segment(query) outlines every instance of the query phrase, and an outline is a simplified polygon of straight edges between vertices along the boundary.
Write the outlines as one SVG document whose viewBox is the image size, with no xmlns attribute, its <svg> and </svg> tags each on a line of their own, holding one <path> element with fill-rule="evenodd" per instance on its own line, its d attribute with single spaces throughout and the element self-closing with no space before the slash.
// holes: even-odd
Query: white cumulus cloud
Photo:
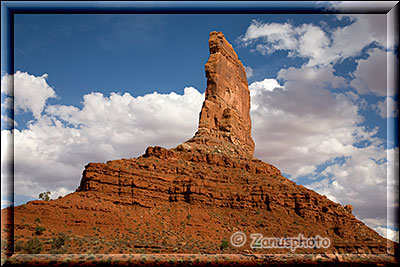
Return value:
<svg viewBox="0 0 400 267">
<path fill-rule="evenodd" d="M 182 96 L 175 93 L 163 94 L 155 93 L 134 97 L 128 93 L 122 94 L 113 93 L 109 96 L 94 92 L 83 96 L 82 108 L 68 105 L 47 105 L 42 101 L 39 108 L 28 108 L 23 110 L 27 111 L 36 112 L 37 116 L 23 130 L 14 129 L 15 173 L 14 172 L 15 193 L 36 198 L 41 191 L 50 190 L 54 198 L 76 189 L 79 184 L 84 165 L 90 162 L 102 162 L 112 159 L 137 157 L 143 153 L 147 146 L 156 145 L 167 147 L 173 147 L 191 137 L 196 132 L 199 112 L 205 96 L 192 87 L 186 87 Z M 24 90 L 28 87 L 37 91 L 24 97 L 45 100 L 49 97 L 49 85 L 44 82 L 44 77 L 35 78 L 33 75 L 17 73 L 27 79 L 22 83 L 16 83 L 14 90 L 16 98 L 22 94 L 19 90 Z M 8 145 L 6 141 L 11 134 L 11 130 L 2 130 L 2 150 Z M 2 158 L 2 164 L 7 164 L 7 157 Z M 23 103 L 34 103 L 30 99 Z"/>
<path fill-rule="evenodd" d="M 288 79 L 283 86 L 272 79 L 265 80 L 261 82 L 255 82 L 249 86 L 251 95 L 252 107 L 251 112 L 253 128 L 253 134 L 256 144 L 256 156 L 279 167 L 294 179 L 314 172 L 317 166 L 333 158 L 350 155 L 354 149 L 352 144 L 370 135 L 359 124 L 362 120 L 358 113 L 358 107 L 354 104 L 351 93 L 333 94 L 326 88 L 332 86 L 340 86 L 343 81 L 338 77 L 334 76 L 332 67 L 328 67 L 315 69 L 312 67 L 301 69 L 290 68 L 279 73 L 281 79 Z"/>
<path fill-rule="evenodd" d="M 374 94 L 380 96 L 391 96 L 394 92 L 394 88 L 395 76 L 393 68 L 388 66 L 388 63 L 396 60 L 393 52 L 387 52 L 377 48 L 376 48 L 369 51 L 368 54 L 369 55 L 367 59 L 361 59 L 357 61 L 357 68 L 352 74 L 354 78 L 351 82 L 351 86 L 356 89 L 358 93 L 363 94 Z"/>
<path fill-rule="evenodd" d="M 393 117 L 397 117 L 398 115 L 398 101 L 395 100 L 391 97 L 386 97 L 384 101 L 382 101 L 378 102 L 376 108 L 379 115 L 383 118 Z"/>
<path fill-rule="evenodd" d="M 395 76 L 392 65 L 396 66 L 397 62 L 394 55 L 392 42 L 387 45 L 386 15 L 368 14 L 365 15 L 336 15 L 337 20 L 344 22 L 348 25 L 331 28 L 310 24 L 295 25 L 289 22 L 284 23 L 264 22 L 253 20 L 242 37 L 243 44 L 265 56 L 279 50 L 287 51 L 289 57 L 300 57 L 308 60 L 300 67 L 288 67 L 280 70 L 276 78 L 255 82 L 249 86 L 252 97 L 252 110 L 253 136 L 256 143 L 256 156 L 277 166 L 294 179 L 305 176 L 314 180 L 305 185 L 341 204 L 352 204 L 357 217 L 363 220 L 379 218 L 384 221 L 388 218 L 387 209 L 396 209 L 386 197 L 392 185 L 387 179 L 387 175 L 391 175 L 387 170 L 391 161 L 386 158 L 390 150 L 385 149 L 383 140 L 376 137 L 379 128 L 366 128 L 365 118 L 360 112 L 367 109 L 369 104 L 363 96 L 369 94 L 378 97 L 388 96 L 385 100 L 372 107 L 383 117 L 398 116 L 394 108 L 389 108 L 386 115 L 386 106 L 393 107 L 394 84 Z M 362 55 L 364 48 L 376 46 L 368 50 L 367 56 L 355 61 L 356 67 L 350 78 L 350 82 L 336 73 L 335 67 L 345 59 Z M 280 86 L 278 80 L 284 82 Z"/>
<path fill-rule="evenodd" d="M 365 119 L 360 113 L 363 106 L 359 96 L 353 92 L 334 93 L 328 89 L 342 86 L 346 83 L 343 78 L 335 76 L 332 64 L 324 67 L 307 67 L 282 69 L 278 74 L 278 78 L 286 82 L 282 85 L 272 78 L 253 83 L 249 86 L 251 95 L 252 107 L 251 111 L 253 130 L 253 135 L 256 145 L 255 155 L 265 161 L 273 164 L 294 179 L 305 176 L 313 179 L 306 186 L 344 205 L 349 204 L 353 205 L 355 215 L 362 220 L 370 218 L 381 218 L 386 222 L 388 202 L 386 197 L 388 189 L 396 187 L 389 185 L 387 178 L 388 172 L 387 151 L 384 146 L 383 140 L 376 137 L 378 128 L 368 129 L 363 124 Z M 317 171 L 318 166 L 324 166 L 321 171 Z M 394 204 L 390 204 L 389 209 L 395 209 Z"/>
<path fill-rule="evenodd" d="M 56 97 L 54 90 L 48 85 L 46 79 L 48 77 L 47 73 L 40 76 L 29 75 L 28 73 L 18 71 L 13 75 L 6 74 L 1 81 L 1 92 L 9 96 L 5 101 L 11 101 L 12 96 L 14 100 L 14 107 L 16 112 L 21 111 L 28 111 L 32 112 L 35 118 L 39 118 L 44 107 L 47 99 Z M 15 90 L 16 87 L 19 90 Z"/>
<path fill-rule="evenodd" d="M 265 55 L 280 50 L 288 51 L 290 56 L 302 57 L 308 59 L 307 66 L 324 65 L 339 61 L 349 57 L 359 55 L 363 48 L 374 42 L 384 47 L 387 47 L 386 20 L 386 14 L 369 14 L 367 15 L 337 15 L 338 19 L 348 19 L 352 22 L 347 26 L 335 28 L 328 32 L 324 30 L 319 26 L 311 24 L 303 24 L 296 26 L 288 22 L 284 23 L 268 22 L 264 23 L 253 19 L 242 38 L 243 45 L 254 47 L 253 50 Z"/>
</svg>

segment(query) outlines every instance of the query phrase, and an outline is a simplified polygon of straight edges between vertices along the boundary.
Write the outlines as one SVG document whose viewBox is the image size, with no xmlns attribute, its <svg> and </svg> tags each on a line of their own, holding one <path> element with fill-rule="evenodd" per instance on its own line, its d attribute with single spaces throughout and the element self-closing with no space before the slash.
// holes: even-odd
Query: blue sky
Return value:
<svg viewBox="0 0 400 267">
<path fill-rule="evenodd" d="M 88 162 L 140 156 L 148 145 L 175 146 L 191 137 L 195 132 L 206 85 L 204 66 L 208 58 L 208 36 L 211 31 L 222 31 L 233 46 L 247 71 L 252 100 L 253 137 L 256 143 L 255 156 L 278 167 L 287 177 L 316 191 L 343 205 L 352 204 L 356 216 L 378 231 L 386 227 L 397 230 L 397 225 L 386 223 L 387 185 L 394 181 L 386 181 L 388 164 L 396 163 L 386 156 L 398 153 L 398 136 L 387 141 L 387 122 L 397 121 L 397 111 L 390 109 L 391 114 L 385 114 L 387 103 L 397 103 L 396 87 L 387 92 L 385 62 L 397 57 L 397 45 L 386 43 L 386 15 L 361 15 L 357 16 L 329 14 L 233 15 L 177 15 L 171 14 L 137 15 L 72 15 L 16 14 L 14 20 L 15 47 L 14 105 L 15 117 L 15 205 L 37 198 L 39 192 L 51 190 L 53 198 L 74 191 L 79 184 L 83 168 Z M 5 84 L 10 75 L 2 72 L 2 140 L 11 133 L 8 98 L 12 98 Z"/>
<path fill-rule="evenodd" d="M 249 83 L 268 77 L 274 78 L 280 69 L 287 66 L 301 66 L 307 60 L 300 58 L 287 58 L 288 51 L 280 51 L 264 57 L 252 52 L 246 47 L 242 47 L 238 40 L 253 19 L 266 22 L 284 23 L 289 21 L 296 26 L 310 22 L 316 25 L 328 25 L 332 28 L 339 27 L 349 24 L 348 20 L 337 20 L 334 16 L 325 14 L 305 15 L 300 14 L 256 15 L 225 14 L 221 15 L 205 14 L 199 15 L 143 14 L 139 15 L 129 14 L 100 15 L 76 14 L 54 14 L 42 15 L 16 14 L 15 19 L 15 69 L 35 75 L 49 74 L 48 83 L 53 86 L 56 82 L 58 99 L 50 99 L 48 103 L 58 103 L 61 98 L 63 103 L 79 106 L 82 95 L 94 91 L 99 91 L 105 94 L 112 92 L 129 92 L 134 96 L 139 96 L 156 91 L 160 93 L 176 92 L 182 94 L 184 86 L 193 86 L 203 93 L 206 86 L 204 66 L 208 56 L 207 36 L 210 31 L 215 30 L 222 31 L 234 45 L 244 65 L 252 66 L 254 74 L 249 79 Z M 346 77 L 356 68 L 355 59 L 366 57 L 365 53 L 340 62 L 335 68 L 336 72 Z M 386 138 L 385 121 L 378 118 L 375 114 L 367 111 L 363 114 L 368 117 L 367 123 L 369 127 L 380 126 L 378 136 Z M 22 126 L 31 119 L 28 114 L 16 118 L 23 120 Z M 370 103 L 378 100 L 371 97 Z M 372 43 L 369 47 L 376 46 Z"/>
<path fill-rule="evenodd" d="M 49 83 L 56 79 L 66 89 L 62 91 L 78 93 L 74 96 L 97 89 L 108 93 L 117 89 L 125 92 L 129 88 L 139 88 L 131 92 L 135 95 L 142 95 L 156 90 L 160 92 L 178 91 L 182 93 L 185 86 L 192 85 L 200 90 L 205 91 L 204 66 L 208 56 L 208 45 L 207 40 L 209 32 L 213 30 L 222 31 L 234 44 L 237 37 L 244 33 L 249 23 L 253 19 L 286 22 L 288 15 L 168 15 L 63 15 L 15 15 L 15 69 L 20 70 L 30 70 L 31 74 L 39 75 L 49 73 Z M 276 55 L 272 58 L 274 64 L 266 64 L 265 60 L 245 49 L 238 48 L 237 52 L 241 54 L 242 63 L 252 62 L 264 68 L 263 74 L 274 76 L 283 65 L 293 64 L 293 60 L 281 62 L 282 56 Z M 293 15 L 296 25 L 308 20 L 306 15 Z M 316 15 L 314 21 L 332 21 L 327 15 Z M 71 99 L 71 104 L 78 104 L 72 93 L 65 93 L 61 97 Z M 77 78 L 72 80 L 68 76 L 73 76 Z M 68 69 L 68 75 L 64 74 Z"/>
</svg>

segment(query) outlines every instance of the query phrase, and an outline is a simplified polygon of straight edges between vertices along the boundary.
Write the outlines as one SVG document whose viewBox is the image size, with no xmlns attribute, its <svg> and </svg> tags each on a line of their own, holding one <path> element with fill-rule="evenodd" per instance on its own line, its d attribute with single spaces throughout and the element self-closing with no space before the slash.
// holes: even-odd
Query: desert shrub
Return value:
<svg viewBox="0 0 400 267">
<path fill-rule="evenodd" d="M 224 239 L 225 240 L 222 240 L 220 247 L 221 250 L 225 249 L 229 247 L 229 242 L 228 241 Z"/>
<path fill-rule="evenodd" d="M 47 229 L 45 227 L 41 226 L 36 226 L 38 227 L 34 227 L 36 228 L 34 229 L 36 234 L 39 235 L 40 235 Z"/>
<path fill-rule="evenodd" d="M 48 201 L 50 200 L 50 196 L 51 192 L 49 191 L 45 192 L 43 192 L 39 194 L 39 199 L 43 200 Z"/>
<path fill-rule="evenodd" d="M 23 241 L 19 240 L 20 241 L 15 242 L 14 247 L 15 252 L 17 252 L 22 251 L 24 247 L 23 245 Z"/>
<path fill-rule="evenodd" d="M 51 249 L 59 249 L 63 247 L 68 239 L 68 236 L 64 233 L 58 233 L 60 234 L 56 237 L 53 237 L 51 243 Z"/>
<path fill-rule="evenodd" d="M 34 238 L 32 240 L 32 238 L 28 240 L 23 249 L 28 254 L 38 254 L 41 252 L 42 248 L 42 244 L 38 238 L 36 237 Z"/>
<path fill-rule="evenodd" d="M 38 218 L 35 218 L 34 222 L 37 223 L 41 223 L 41 222 L 40 218 L 36 217 Z"/>
</svg>

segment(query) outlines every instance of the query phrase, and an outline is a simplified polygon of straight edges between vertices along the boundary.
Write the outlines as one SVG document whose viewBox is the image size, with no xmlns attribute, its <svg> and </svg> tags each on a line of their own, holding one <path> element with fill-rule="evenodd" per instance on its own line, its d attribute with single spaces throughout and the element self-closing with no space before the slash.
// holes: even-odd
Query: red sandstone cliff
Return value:
<svg viewBox="0 0 400 267">
<path fill-rule="evenodd" d="M 144 155 L 137 158 L 115 160 L 104 163 L 89 163 L 85 168 L 81 182 L 76 192 L 53 201 L 32 201 L 15 208 L 15 244 L 26 244 L 27 240 L 36 237 L 42 241 L 42 252 L 95 253 L 282 253 L 291 253 L 288 249 L 249 250 L 248 243 L 241 248 L 225 243 L 236 230 L 246 233 L 260 233 L 269 237 L 293 237 L 301 234 L 306 237 L 320 236 L 330 238 L 331 246 L 325 249 L 297 249 L 296 253 L 321 253 L 325 255 L 352 253 L 359 255 L 393 255 L 393 243 L 387 241 L 354 217 L 349 206 L 345 207 L 283 177 L 277 168 L 253 157 L 254 143 L 251 137 L 250 96 L 244 69 L 235 52 L 222 33 L 212 32 L 209 39 L 210 57 L 206 65 L 207 86 L 204 103 L 200 115 L 198 130 L 193 138 L 174 148 L 148 147 Z M 60 248 L 54 248 L 54 240 L 61 232 L 69 236 Z M 38 235 L 37 226 L 43 226 L 47 229 Z M 1 215 L 6 215 L 11 209 L 3 209 Z M 339 255 L 332 259 L 327 256 L 325 260 L 338 260 Z M 24 252 L 16 247 L 16 253 Z"/>
</svg>

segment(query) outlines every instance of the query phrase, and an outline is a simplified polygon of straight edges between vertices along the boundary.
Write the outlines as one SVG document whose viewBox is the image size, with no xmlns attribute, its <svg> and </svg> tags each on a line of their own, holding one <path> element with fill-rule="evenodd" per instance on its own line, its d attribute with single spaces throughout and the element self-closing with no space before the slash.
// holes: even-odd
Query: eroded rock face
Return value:
<svg viewBox="0 0 400 267">
<path fill-rule="evenodd" d="M 265 200 L 270 193 L 272 202 L 275 198 L 271 193 L 266 183 L 266 178 L 284 181 L 276 167 L 256 159 L 248 160 L 229 158 L 223 155 L 213 154 L 207 154 L 197 151 L 192 152 L 171 150 L 156 146 L 147 148 L 146 153 L 137 159 L 116 160 L 105 163 L 91 163 L 86 166 L 81 183 L 77 191 L 90 191 L 102 194 L 101 198 L 105 198 L 111 201 L 116 201 L 121 204 L 137 204 L 144 207 L 152 207 L 161 205 L 165 203 L 181 201 L 206 207 L 211 206 L 237 208 L 249 208 L 254 206 L 261 207 L 271 204 Z"/>
<path fill-rule="evenodd" d="M 254 142 L 251 136 L 250 97 L 246 75 L 244 68 L 241 62 L 232 47 L 221 32 L 210 32 L 209 44 L 210 56 L 205 66 L 207 81 L 207 86 L 205 94 L 205 98 L 200 115 L 198 130 L 194 137 L 187 142 L 191 143 L 204 144 L 209 147 L 213 146 L 231 156 L 252 157 L 254 152 Z"/>
<path fill-rule="evenodd" d="M 179 252 L 184 253 L 248 253 L 247 247 L 220 248 L 221 240 L 228 240 L 234 232 L 261 233 L 269 237 L 294 237 L 301 234 L 307 237 L 321 236 L 330 238 L 331 246 L 325 249 L 298 249 L 295 253 L 356 253 L 393 254 L 394 249 L 387 251 L 387 241 L 354 217 L 351 205 L 343 206 L 285 178 L 277 168 L 253 157 L 254 143 L 251 137 L 250 98 L 245 72 L 232 47 L 220 32 L 211 32 L 209 42 L 211 55 L 206 65 L 207 85 L 205 100 L 201 112 L 198 130 L 194 137 L 172 149 L 149 147 L 143 155 L 137 158 L 115 160 L 104 163 L 89 163 L 85 167 L 80 185 L 75 192 L 57 200 L 47 201 L 33 201 L 15 208 L 14 228 L 16 236 L 25 236 L 23 242 L 34 235 L 38 217 L 47 230 L 42 236 L 51 239 L 54 233 L 70 231 L 76 236 L 69 241 L 69 253 L 82 253 L 82 247 L 90 245 L 87 236 L 100 236 L 104 239 L 101 247 L 96 247 L 98 253 L 133 253 L 137 247 L 153 253 L 155 249 L 163 253 Z M 289 253 L 288 249 L 266 249 L 255 253 Z M 42 252 L 51 251 L 51 241 L 47 242 Z M 121 246 L 121 234 L 130 240 Z"/>
<path fill-rule="evenodd" d="M 180 150 L 168 149 L 160 147 L 149 147 L 143 156 L 136 158 L 115 160 L 104 163 L 90 163 L 86 165 L 80 185 L 76 192 L 60 199 L 49 201 L 33 201 L 15 209 L 15 234 L 29 237 L 36 229 L 35 218 L 40 218 L 41 224 L 53 232 L 47 231 L 42 237 L 51 238 L 53 233 L 71 230 L 75 236 L 73 241 L 69 241 L 69 252 L 79 253 L 82 246 L 89 245 L 85 243 L 88 235 L 106 237 L 100 252 L 117 253 L 130 252 L 129 248 L 143 248 L 150 254 L 155 247 L 164 253 L 176 252 L 175 247 L 182 253 L 193 253 L 198 250 L 209 253 L 226 252 L 234 254 L 248 252 L 246 247 L 231 247 L 222 251 L 220 248 L 221 240 L 228 240 L 234 232 L 259 233 L 269 237 L 294 237 L 300 234 L 306 237 L 329 237 L 331 244 L 329 248 L 298 249 L 295 253 L 369 253 L 380 254 L 393 253 L 393 249 L 386 251 L 387 241 L 354 217 L 347 208 L 283 177 L 277 168 L 254 158 L 229 158 L 225 155 L 194 150 L 188 151 L 184 145 Z M 131 238 L 127 247 L 117 249 L 121 235 Z M 266 249 L 255 253 L 288 253 L 289 249 Z"/>
</svg>

